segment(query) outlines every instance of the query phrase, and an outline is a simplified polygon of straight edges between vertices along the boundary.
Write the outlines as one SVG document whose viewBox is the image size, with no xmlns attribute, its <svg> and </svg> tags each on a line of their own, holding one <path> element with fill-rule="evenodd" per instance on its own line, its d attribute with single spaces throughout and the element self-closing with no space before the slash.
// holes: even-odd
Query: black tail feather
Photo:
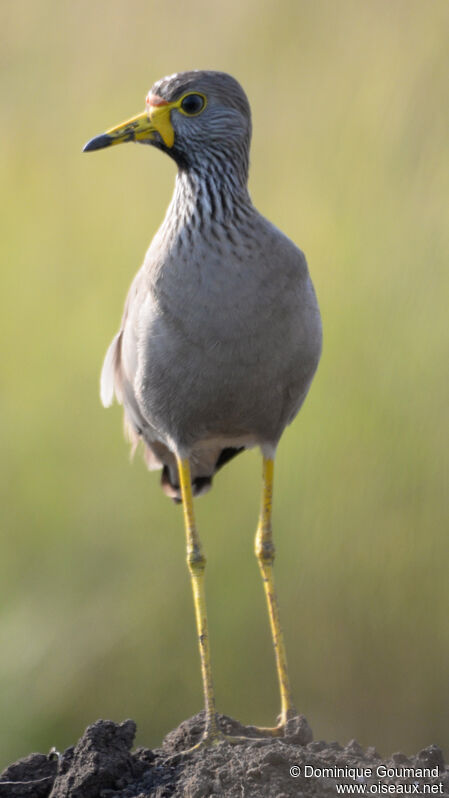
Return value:
<svg viewBox="0 0 449 798">
<path fill-rule="evenodd" d="M 165 493 L 176 503 L 182 503 L 180 486 L 172 481 L 170 470 L 167 465 L 164 465 L 161 477 L 161 486 Z M 222 449 L 215 465 L 214 474 L 226 464 L 246 448 L 245 447 L 226 447 Z M 212 484 L 213 475 L 198 476 L 193 480 L 192 485 L 193 496 L 197 496 L 201 495 L 209 490 Z"/>
</svg>

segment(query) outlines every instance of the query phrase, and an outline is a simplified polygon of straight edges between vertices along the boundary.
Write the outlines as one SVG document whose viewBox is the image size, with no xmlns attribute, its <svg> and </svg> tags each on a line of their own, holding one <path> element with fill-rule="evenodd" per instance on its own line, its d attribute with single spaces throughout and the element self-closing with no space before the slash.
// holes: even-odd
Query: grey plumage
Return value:
<svg viewBox="0 0 449 798">
<path fill-rule="evenodd" d="M 169 149 L 159 136 L 151 143 L 166 151 L 179 164 L 174 194 L 162 225 L 150 245 L 143 264 L 130 287 L 120 330 L 107 351 L 101 378 L 101 399 L 107 407 L 115 397 L 123 404 L 127 429 L 134 444 L 142 438 L 149 468 L 163 468 L 162 484 L 167 494 L 179 500 L 176 454 L 190 459 L 195 494 L 208 488 L 215 470 L 238 450 L 256 445 L 273 452 L 286 425 L 294 419 L 308 391 L 319 360 L 321 348 L 321 324 L 316 297 L 303 252 L 253 207 L 247 188 L 251 120 L 248 101 L 237 81 L 223 73 L 198 71 L 177 74 L 156 83 L 151 93 L 171 102 L 187 90 L 207 94 L 208 105 L 200 116 L 188 118 L 173 110 L 170 117 L 175 134 L 175 145 Z"/>
</svg>

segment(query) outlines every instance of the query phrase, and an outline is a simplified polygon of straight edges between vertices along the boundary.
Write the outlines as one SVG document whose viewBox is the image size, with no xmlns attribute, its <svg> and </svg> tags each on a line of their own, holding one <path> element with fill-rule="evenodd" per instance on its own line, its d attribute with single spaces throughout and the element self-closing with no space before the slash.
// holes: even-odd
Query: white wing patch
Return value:
<svg viewBox="0 0 449 798">
<path fill-rule="evenodd" d="M 122 399 L 120 387 L 116 381 L 120 355 L 122 330 L 113 339 L 106 353 L 102 368 L 100 382 L 100 395 L 101 401 L 104 407 L 108 407 L 112 405 L 115 396 L 120 403 Z"/>
</svg>

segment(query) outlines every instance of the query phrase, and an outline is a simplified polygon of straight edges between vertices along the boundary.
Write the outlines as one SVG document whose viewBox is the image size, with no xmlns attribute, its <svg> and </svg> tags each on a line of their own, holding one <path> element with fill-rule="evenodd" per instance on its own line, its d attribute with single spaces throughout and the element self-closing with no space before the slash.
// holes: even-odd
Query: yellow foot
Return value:
<svg viewBox="0 0 449 798">
<path fill-rule="evenodd" d="M 268 737 L 285 737 L 285 724 L 280 724 L 274 727 L 268 727 L 252 726 L 246 727 L 251 731 L 245 739 L 254 739 Z"/>
<path fill-rule="evenodd" d="M 292 709 L 285 715 L 281 715 L 278 720 L 278 725 L 274 727 L 264 727 L 252 726 L 248 727 L 248 738 L 266 737 L 269 738 L 292 738 L 301 745 L 305 745 L 313 739 L 312 731 L 304 715 L 298 715 L 297 711 Z"/>
<path fill-rule="evenodd" d="M 266 736 L 271 737 L 283 737 L 290 736 L 293 731 L 294 733 L 294 721 L 298 719 L 298 713 L 293 707 L 287 711 L 281 713 L 278 717 L 278 724 L 274 727 L 270 727 L 250 726 L 246 727 L 249 733 L 248 737 Z"/>
</svg>

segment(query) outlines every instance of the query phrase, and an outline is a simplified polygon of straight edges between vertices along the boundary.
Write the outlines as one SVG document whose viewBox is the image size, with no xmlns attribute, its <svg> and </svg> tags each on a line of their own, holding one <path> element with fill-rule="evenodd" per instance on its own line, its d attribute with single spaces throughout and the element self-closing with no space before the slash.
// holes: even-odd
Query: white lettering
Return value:
<svg viewBox="0 0 449 798">
<path fill-rule="evenodd" d="M 304 776 L 307 778 L 311 778 L 309 777 L 313 776 L 314 769 L 313 767 L 309 765 L 305 765 L 304 770 Z"/>
</svg>

